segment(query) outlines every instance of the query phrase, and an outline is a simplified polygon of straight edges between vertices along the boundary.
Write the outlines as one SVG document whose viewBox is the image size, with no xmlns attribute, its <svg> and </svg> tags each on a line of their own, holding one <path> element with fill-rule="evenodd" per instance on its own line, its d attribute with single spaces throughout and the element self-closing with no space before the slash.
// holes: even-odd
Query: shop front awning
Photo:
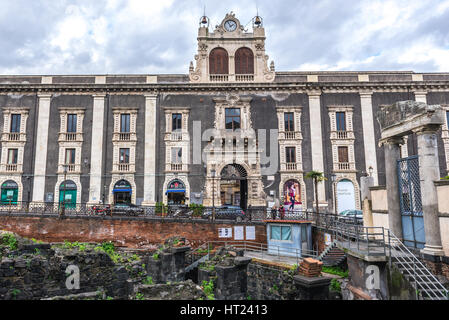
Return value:
<svg viewBox="0 0 449 320">
<path fill-rule="evenodd" d="M 170 189 L 166 191 L 166 194 L 171 193 L 185 193 L 185 189 Z"/>
<path fill-rule="evenodd" d="M 116 188 L 112 191 L 113 193 L 118 192 L 128 192 L 132 193 L 132 189 L 128 188 Z"/>
</svg>

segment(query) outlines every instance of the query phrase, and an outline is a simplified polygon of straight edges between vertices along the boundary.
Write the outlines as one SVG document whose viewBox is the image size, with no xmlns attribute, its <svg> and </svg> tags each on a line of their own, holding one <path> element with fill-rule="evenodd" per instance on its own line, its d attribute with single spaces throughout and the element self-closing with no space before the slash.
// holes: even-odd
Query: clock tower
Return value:
<svg viewBox="0 0 449 320">
<path fill-rule="evenodd" d="M 200 26 L 198 32 L 198 54 L 195 55 L 196 67 L 191 61 L 189 73 L 190 82 L 194 83 L 259 82 L 271 82 L 275 79 L 274 62 L 272 62 L 268 68 L 268 55 L 265 54 L 265 33 L 261 17 L 257 16 L 252 20 L 252 32 L 247 32 L 236 17 L 234 13 L 227 14 L 220 24 L 216 26 L 213 32 L 209 32 L 209 19 L 204 15 L 200 20 Z"/>
</svg>

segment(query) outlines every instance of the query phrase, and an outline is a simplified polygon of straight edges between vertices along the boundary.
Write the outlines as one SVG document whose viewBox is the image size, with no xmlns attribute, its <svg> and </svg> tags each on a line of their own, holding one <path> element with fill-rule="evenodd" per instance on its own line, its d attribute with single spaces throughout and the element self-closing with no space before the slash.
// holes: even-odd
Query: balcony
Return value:
<svg viewBox="0 0 449 320">
<path fill-rule="evenodd" d="M 334 163 L 334 171 L 355 171 L 355 163 L 347 162 L 337 162 L 339 163 Z"/>
<path fill-rule="evenodd" d="M 6 170 L 4 171 L 9 172 L 17 172 L 18 170 L 18 165 L 16 164 L 6 164 L 5 167 Z"/>
<path fill-rule="evenodd" d="M 210 82 L 253 82 L 255 78 L 253 74 L 212 74 L 209 76 Z"/>
<path fill-rule="evenodd" d="M 296 132 L 294 131 L 287 131 L 283 134 L 285 135 L 285 139 L 290 140 L 292 140 L 296 139 Z"/>
<path fill-rule="evenodd" d="M 129 142 L 127 141 L 133 142 L 137 141 L 136 134 L 137 133 L 131 132 L 116 132 L 114 133 L 113 134 L 113 141 L 118 142 Z"/>
<path fill-rule="evenodd" d="M 183 167 L 182 164 L 171 164 L 171 171 L 182 171 Z"/>
<path fill-rule="evenodd" d="M 332 131 L 331 134 L 331 140 L 346 140 L 351 139 L 349 140 L 355 139 L 354 134 L 354 132 L 352 131 L 339 130 L 337 131 Z"/>
<path fill-rule="evenodd" d="M 119 140 L 122 141 L 130 141 L 131 135 L 130 133 L 119 133 Z"/>
<path fill-rule="evenodd" d="M 213 82 L 228 82 L 229 76 L 230 75 L 210 75 L 210 81 Z"/>
<path fill-rule="evenodd" d="M 112 172 L 115 173 L 131 173 L 135 172 L 135 164 L 127 163 L 114 163 Z"/>
<path fill-rule="evenodd" d="M 3 173 L 7 174 L 10 173 L 10 174 L 17 173 L 21 173 L 22 171 L 22 164 L 15 163 L 17 164 L 1 164 L 0 167 L 0 172 Z"/>
<path fill-rule="evenodd" d="M 2 141 L 9 142 L 20 142 L 18 141 L 25 142 L 26 140 L 26 134 L 24 133 L 15 132 L 12 132 L 8 133 L 3 133 L 2 136 Z"/>
<path fill-rule="evenodd" d="M 83 142 L 82 133 L 72 132 L 60 132 L 59 135 L 59 142 Z"/>
<path fill-rule="evenodd" d="M 182 132 L 172 132 L 170 136 L 170 140 L 173 141 L 182 141 L 183 137 Z"/>
<path fill-rule="evenodd" d="M 297 163 L 286 163 L 286 171 L 296 171 L 297 169 Z"/>
<path fill-rule="evenodd" d="M 235 75 L 235 78 L 236 82 L 249 82 L 254 81 L 254 75 L 252 74 L 237 74 L 239 75 Z"/>
</svg>

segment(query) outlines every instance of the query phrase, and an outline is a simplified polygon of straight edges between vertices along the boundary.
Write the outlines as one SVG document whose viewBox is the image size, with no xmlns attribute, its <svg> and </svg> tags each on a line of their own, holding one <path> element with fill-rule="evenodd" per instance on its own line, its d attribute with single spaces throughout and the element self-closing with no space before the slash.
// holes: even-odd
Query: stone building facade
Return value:
<svg viewBox="0 0 449 320">
<path fill-rule="evenodd" d="M 209 27 L 207 17 L 202 17 L 198 31 L 198 50 L 187 74 L 117 75 L 0 76 L 0 123 L 2 127 L 0 170 L 0 183 L 2 187 L 2 202 L 28 201 L 39 202 L 67 201 L 90 204 L 124 202 L 153 205 L 157 202 L 214 205 L 228 204 L 257 207 L 279 200 L 289 206 L 294 198 L 294 208 L 312 208 L 314 201 L 313 182 L 304 175 L 311 170 L 324 172 L 328 180 L 318 185 L 319 206 L 330 209 L 360 208 L 360 177 L 371 173 L 378 185 L 385 184 L 384 152 L 379 145 L 380 129 L 374 116 L 381 106 L 403 100 L 414 100 L 443 105 L 449 114 L 449 73 L 417 73 L 404 71 L 372 72 L 276 72 L 274 64 L 265 53 L 265 31 L 260 17 L 254 18 L 252 31 L 246 31 L 234 14 L 229 13 L 215 30 Z M 447 122 L 438 138 L 441 176 L 447 175 L 449 168 L 449 139 Z M 416 137 L 410 135 L 403 149 L 406 156 L 416 154 Z"/>
</svg>

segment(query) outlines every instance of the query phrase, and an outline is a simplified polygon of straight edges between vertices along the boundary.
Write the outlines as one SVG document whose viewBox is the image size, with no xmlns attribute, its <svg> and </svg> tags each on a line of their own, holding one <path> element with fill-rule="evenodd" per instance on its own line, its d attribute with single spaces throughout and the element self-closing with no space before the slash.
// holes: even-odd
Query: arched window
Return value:
<svg viewBox="0 0 449 320">
<path fill-rule="evenodd" d="M 216 48 L 211 51 L 209 58 L 209 73 L 212 74 L 229 74 L 228 61 L 228 54 L 226 50 L 222 48 Z"/>
<path fill-rule="evenodd" d="M 248 48 L 243 47 L 239 49 L 238 49 L 235 54 L 235 74 L 254 74 L 254 56 L 252 50 Z"/>
</svg>

